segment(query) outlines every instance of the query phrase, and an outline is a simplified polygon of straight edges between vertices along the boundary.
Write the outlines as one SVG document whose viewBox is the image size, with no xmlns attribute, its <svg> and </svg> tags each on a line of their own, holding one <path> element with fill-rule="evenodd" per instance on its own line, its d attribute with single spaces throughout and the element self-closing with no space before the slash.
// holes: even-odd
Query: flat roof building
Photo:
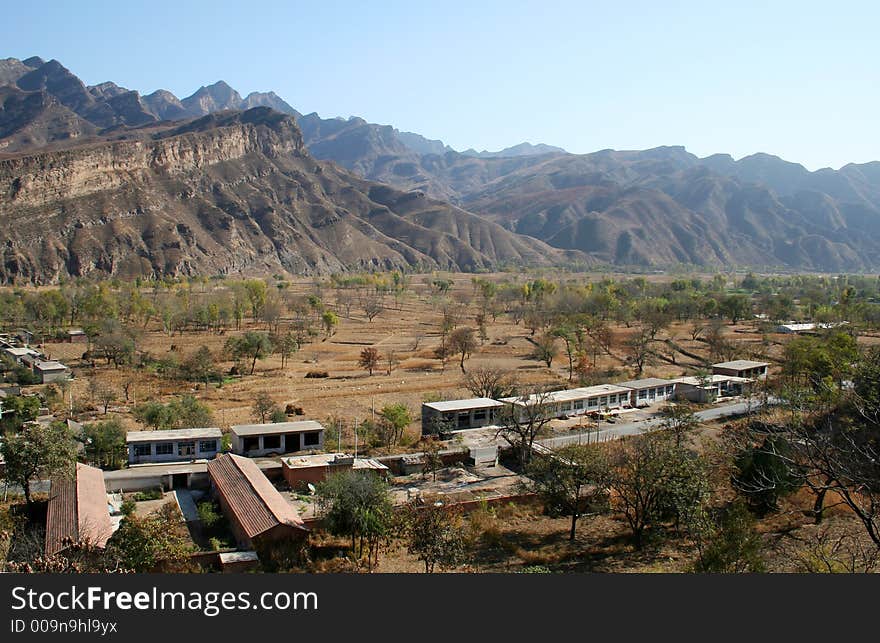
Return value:
<svg viewBox="0 0 880 643">
<path fill-rule="evenodd" d="M 735 360 L 731 361 L 713 364 L 712 369 L 714 374 L 729 375 L 746 378 L 759 379 L 765 379 L 767 375 L 769 363 L 765 362 L 748 360 Z"/>
<path fill-rule="evenodd" d="M 668 401 L 674 398 L 676 381 L 658 378 L 642 378 L 644 379 L 632 380 L 618 383 L 618 386 L 624 387 L 632 390 L 630 404 L 635 407 L 647 406 L 656 403 Z"/>
<path fill-rule="evenodd" d="M 302 539 L 308 531 L 296 511 L 275 488 L 253 460 L 233 454 L 224 454 L 207 464 L 211 483 L 221 507 L 239 544 L 250 549 L 258 542 Z"/>
<path fill-rule="evenodd" d="M 236 425 L 231 427 L 232 449 L 234 453 L 252 457 L 270 455 L 280 455 L 284 453 L 293 453 L 304 450 L 323 450 L 325 429 L 319 422 L 308 420 L 300 421 L 262 424 Z"/>
<path fill-rule="evenodd" d="M 33 371 L 39 379 L 40 383 L 44 384 L 68 379 L 69 375 L 69 368 L 60 362 L 54 361 L 35 360 L 33 364 Z"/>
<path fill-rule="evenodd" d="M 295 456 L 282 459 L 282 473 L 284 478 L 293 489 L 299 489 L 305 487 L 309 483 L 316 484 L 323 481 L 332 474 L 343 471 L 350 470 L 371 471 L 386 478 L 390 473 L 388 467 L 375 459 L 359 458 L 342 453 L 328 453 L 311 455 Z"/>
<path fill-rule="evenodd" d="M 129 464 L 188 461 L 213 458 L 222 448 L 222 431 L 218 428 L 192 428 L 190 429 L 143 431 L 128 431 L 126 438 Z"/>
<path fill-rule="evenodd" d="M 505 407 L 504 403 L 488 398 L 471 398 L 467 399 L 422 403 L 422 434 L 471 429 L 495 424 L 500 410 Z"/>
<path fill-rule="evenodd" d="M 713 401 L 719 397 L 728 397 L 742 395 L 748 393 L 754 381 L 753 379 L 721 374 L 714 374 L 705 378 L 701 378 L 694 376 L 681 377 L 676 379 L 676 398 L 703 403 Z"/>
<path fill-rule="evenodd" d="M 70 544 L 81 542 L 103 548 L 114 531 L 102 470 L 77 462 L 74 475 L 69 478 L 60 477 L 51 480 L 46 520 L 45 551 L 48 556 L 65 550 Z"/>
<path fill-rule="evenodd" d="M 525 417 L 524 408 L 541 402 L 545 416 L 560 418 L 561 417 L 630 407 L 631 389 L 619 385 L 605 384 L 601 385 L 549 392 L 544 394 L 533 394 L 527 397 L 512 397 L 504 398 L 500 401 L 522 409 L 521 417 Z"/>
</svg>

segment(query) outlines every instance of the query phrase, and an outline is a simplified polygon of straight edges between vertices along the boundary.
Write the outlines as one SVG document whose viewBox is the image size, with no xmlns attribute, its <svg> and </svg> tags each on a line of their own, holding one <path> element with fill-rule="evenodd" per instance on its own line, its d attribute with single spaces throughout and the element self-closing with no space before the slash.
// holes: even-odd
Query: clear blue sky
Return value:
<svg viewBox="0 0 880 643">
<path fill-rule="evenodd" d="M 737 158 L 756 152 L 772 153 L 812 169 L 880 159 L 880 4 L 873 2 L 752 1 L 722 2 L 433 1 L 415 2 L 260 1 L 97 2 L 93 1 L 28 3 L 4 1 L 0 56 L 56 58 L 89 84 L 109 80 L 144 93 L 163 87 L 182 97 L 221 78 L 241 92 L 274 90 L 302 113 L 316 111 L 324 117 L 356 115 L 442 140 L 456 148 L 497 149 L 523 141 L 552 143 L 580 153 L 606 148 L 641 149 L 662 145 L 683 145 L 700 156 L 723 151 Z"/>
</svg>

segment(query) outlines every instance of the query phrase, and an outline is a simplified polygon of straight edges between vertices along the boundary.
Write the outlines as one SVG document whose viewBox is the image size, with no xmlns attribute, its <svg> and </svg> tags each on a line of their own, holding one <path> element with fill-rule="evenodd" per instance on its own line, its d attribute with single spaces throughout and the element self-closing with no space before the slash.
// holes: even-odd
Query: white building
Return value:
<svg viewBox="0 0 880 643">
<path fill-rule="evenodd" d="M 310 420 L 290 422 L 242 425 L 231 426 L 231 437 L 233 453 L 250 457 L 288 453 L 292 453 L 304 450 L 323 450 L 325 429 L 320 423 Z"/>
<path fill-rule="evenodd" d="M 422 434 L 436 433 L 439 428 L 449 431 L 453 431 L 469 429 L 492 425 L 496 423 L 498 415 L 505 405 L 501 402 L 487 398 L 472 398 L 468 399 L 422 403 Z"/>
<path fill-rule="evenodd" d="M 625 387 L 632 390 L 630 402 L 631 406 L 636 407 L 642 407 L 674 399 L 676 383 L 675 381 L 658 378 L 643 378 L 645 379 L 632 380 L 618 383 L 618 386 Z"/>
<path fill-rule="evenodd" d="M 630 407 L 631 389 L 619 385 L 603 384 L 594 386 L 558 391 L 542 394 L 536 394 L 526 397 L 512 397 L 504 398 L 500 401 L 521 409 L 520 415 L 521 420 L 525 420 L 527 416 L 525 409 L 530 406 L 541 403 L 543 416 L 557 418 Z"/>
<path fill-rule="evenodd" d="M 218 428 L 193 428 L 177 430 L 128 431 L 126 439 L 130 464 L 189 461 L 214 458 L 221 449 L 222 443 L 222 431 Z"/>
</svg>

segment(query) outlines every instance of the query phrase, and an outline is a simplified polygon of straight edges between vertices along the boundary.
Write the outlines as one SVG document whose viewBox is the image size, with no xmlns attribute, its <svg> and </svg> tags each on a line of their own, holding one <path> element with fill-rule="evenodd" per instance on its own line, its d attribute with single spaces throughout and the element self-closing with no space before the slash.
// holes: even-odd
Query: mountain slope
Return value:
<svg viewBox="0 0 880 643">
<path fill-rule="evenodd" d="M 102 142 L 0 161 L 0 245 L 3 249 L 0 280 L 50 282 L 66 276 L 98 274 L 128 276 L 287 271 L 298 274 L 314 274 L 358 268 L 400 268 L 482 270 L 509 263 L 542 265 L 579 258 L 579 254 L 557 251 L 536 240 L 520 236 L 462 210 L 416 193 L 405 193 L 355 177 L 331 164 L 318 163 L 308 154 L 294 119 L 264 107 L 241 112 L 221 113 L 166 128 L 146 128 L 129 140 Z"/>
</svg>

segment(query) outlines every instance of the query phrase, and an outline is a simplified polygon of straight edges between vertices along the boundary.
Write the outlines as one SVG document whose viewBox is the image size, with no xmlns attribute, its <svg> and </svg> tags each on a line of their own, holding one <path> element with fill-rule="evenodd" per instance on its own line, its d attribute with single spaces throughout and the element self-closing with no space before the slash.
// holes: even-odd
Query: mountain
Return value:
<svg viewBox="0 0 880 643">
<path fill-rule="evenodd" d="M 275 93 L 271 91 L 267 92 L 252 92 L 244 99 L 237 109 L 249 109 L 255 107 L 262 106 L 269 107 L 279 112 L 299 118 L 302 115 L 298 112 Z"/>
<path fill-rule="evenodd" d="M 509 147 L 497 152 L 491 152 L 487 151 L 477 152 L 471 148 L 461 153 L 466 156 L 471 156 L 479 158 L 490 158 L 509 157 L 532 156 L 537 155 L 567 153 L 564 149 L 557 147 L 544 144 L 533 145 L 527 142 L 524 142 L 514 146 Z"/>
<path fill-rule="evenodd" d="M 190 96 L 181 100 L 181 103 L 190 116 L 199 116 L 223 110 L 234 110 L 240 108 L 242 104 L 241 95 L 222 80 L 208 86 L 203 86 Z"/>
<path fill-rule="evenodd" d="M 140 276 L 288 272 L 298 274 L 315 274 L 356 269 L 486 270 L 506 265 L 545 265 L 582 260 L 580 253 L 556 250 L 539 241 L 516 234 L 461 209 L 414 192 L 405 192 L 361 179 L 336 166 L 314 160 L 308 152 L 294 118 L 263 106 L 242 112 L 223 112 L 180 123 L 165 123 L 126 130 L 113 139 L 0 160 L 0 248 L 0 281 L 49 283 L 68 276 L 95 275 Z"/>
</svg>

